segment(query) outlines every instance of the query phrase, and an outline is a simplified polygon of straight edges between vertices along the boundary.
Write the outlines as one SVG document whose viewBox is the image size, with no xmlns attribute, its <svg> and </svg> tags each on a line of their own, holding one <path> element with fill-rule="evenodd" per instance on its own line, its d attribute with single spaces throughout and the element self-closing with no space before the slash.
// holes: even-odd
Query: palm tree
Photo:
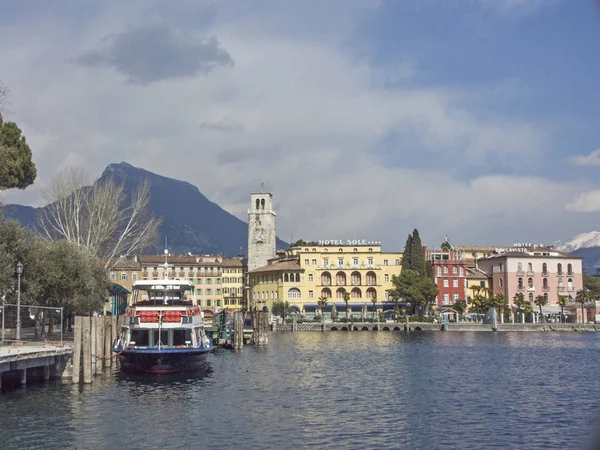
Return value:
<svg viewBox="0 0 600 450">
<path fill-rule="evenodd" d="M 344 291 L 343 295 L 343 299 L 346 305 L 346 322 L 348 322 L 348 306 L 350 298 L 350 294 L 346 291 Z"/>
<path fill-rule="evenodd" d="M 544 319 L 542 313 L 542 306 L 545 306 L 547 303 L 547 299 L 546 297 L 542 295 L 537 295 L 534 301 L 535 305 L 539 307 L 539 310 L 540 318 Z"/>
<path fill-rule="evenodd" d="M 561 323 L 565 322 L 564 321 L 564 309 L 567 305 L 568 303 L 568 298 L 565 296 L 558 295 L 558 304 L 561 308 Z"/>
<path fill-rule="evenodd" d="M 328 301 L 327 297 L 322 296 L 318 298 L 318 304 L 320 308 L 321 312 L 321 321 L 324 322 L 324 310 L 323 310 L 326 306 Z"/>
<path fill-rule="evenodd" d="M 575 302 L 580 304 L 582 313 L 582 322 L 580 323 L 585 323 L 584 316 L 584 310 L 585 304 L 586 304 L 594 300 L 594 296 L 593 295 L 589 290 L 584 288 L 585 289 L 578 290 L 576 294 L 575 301 Z"/>
<path fill-rule="evenodd" d="M 524 295 L 522 292 L 518 292 L 513 298 L 513 303 L 516 307 L 517 309 L 517 313 L 520 313 L 525 304 L 525 300 Z"/>
<path fill-rule="evenodd" d="M 459 319 L 459 317 L 463 315 L 465 311 L 467 306 L 465 301 L 463 300 L 457 300 L 452 307 L 455 311 L 457 314 L 457 323 Z"/>
<path fill-rule="evenodd" d="M 493 298 L 492 301 L 493 305 L 497 308 L 500 316 L 501 322 L 502 323 L 504 323 L 504 314 L 506 309 L 508 309 L 508 304 L 507 300 L 505 296 L 502 292 L 498 292 Z"/>
<path fill-rule="evenodd" d="M 376 306 L 377 298 L 375 293 L 373 293 L 373 298 L 372 296 L 371 300 L 373 304 L 373 313 L 372 317 L 373 321 L 374 322 L 376 310 Z"/>
</svg>

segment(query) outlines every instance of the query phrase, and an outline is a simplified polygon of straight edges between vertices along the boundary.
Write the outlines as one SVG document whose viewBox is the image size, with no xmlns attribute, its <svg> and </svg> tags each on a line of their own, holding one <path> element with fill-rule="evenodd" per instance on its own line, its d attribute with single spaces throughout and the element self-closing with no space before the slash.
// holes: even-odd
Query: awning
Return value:
<svg viewBox="0 0 600 450">
<path fill-rule="evenodd" d="M 544 305 L 546 306 L 542 306 L 542 314 L 559 315 L 560 315 L 561 311 L 561 310 L 560 306 L 556 305 Z M 563 315 L 572 315 L 572 313 L 569 313 L 566 309 L 563 311 Z M 538 312 L 539 314 L 539 307 L 535 307 L 533 312 Z"/>
</svg>

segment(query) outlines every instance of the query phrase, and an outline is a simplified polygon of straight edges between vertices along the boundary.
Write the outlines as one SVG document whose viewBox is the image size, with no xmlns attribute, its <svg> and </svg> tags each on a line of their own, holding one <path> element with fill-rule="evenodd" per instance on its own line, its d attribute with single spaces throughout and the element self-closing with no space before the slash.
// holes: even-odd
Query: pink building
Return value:
<svg viewBox="0 0 600 450">
<path fill-rule="evenodd" d="M 577 290 L 583 289 L 583 281 L 582 258 L 545 247 L 528 244 L 518 244 L 510 248 L 498 249 L 492 255 L 477 261 L 478 267 L 489 275 L 493 294 L 502 293 L 507 297 L 509 304 L 513 306 L 513 297 L 518 293 L 523 293 L 526 301 L 533 302 L 537 296 L 542 295 L 548 300 L 547 305 L 543 309 L 544 313 L 551 314 L 557 314 L 559 296 L 566 296 L 573 306 Z"/>
</svg>

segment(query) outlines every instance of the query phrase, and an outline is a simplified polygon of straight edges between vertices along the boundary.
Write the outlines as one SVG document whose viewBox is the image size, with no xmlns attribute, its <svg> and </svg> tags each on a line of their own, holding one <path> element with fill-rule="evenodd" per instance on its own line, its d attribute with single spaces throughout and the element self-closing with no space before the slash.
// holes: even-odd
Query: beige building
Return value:
<svg viewBox="0 0 600 450">
<path fill-rule="evenodd" d="M 249 276 L 249 303 L 251 309 L 261 309 L 264 305 L 271 309 L 273 302 L 278 300 L 287 301 L 295 310 L 302 311 L 315 306 L 320 298 L 327 299 L 330 304 L 335 303 L 339 309 L 342 304 L 345 309 L 344 295 L 346 291 L 350 296 L 349 303 L 353 310 L 361 308 L 365 305 L 389 300 L 389 291 L 393 289 L 392 277 L 401 273 L 402 252 L 383 253 L 379 242 L 351 241 L 321 241 L 294 247 L 279 253 L 278 258 L 270 260 L 268 264 L 248 272 Z"/>
<path fill-rule="evenodd" d="M 247 260 L 240 257 L 238 258 L 223 258 L 222 263 L 222 285 L 223 307 L 231 309 L 247 309 L 245 283 L 247 266 Z"/>
</svg>

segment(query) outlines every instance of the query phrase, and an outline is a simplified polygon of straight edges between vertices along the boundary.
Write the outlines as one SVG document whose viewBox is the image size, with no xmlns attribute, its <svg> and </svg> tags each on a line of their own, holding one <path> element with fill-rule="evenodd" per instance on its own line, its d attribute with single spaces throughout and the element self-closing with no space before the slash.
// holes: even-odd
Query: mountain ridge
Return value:
<svg viewBox="0 0 600 450">
<path fill-rule="evenodd" d="M 150 199 L 148 208 L 149 212 L 164 219 L 159 231 L 158 243 L 144 252 L 163 253 L 165 238 L 168 239 L 169 251 L 174 254 L 212 254 L 226 256 L 236 256 L 240 254 L 247 255 L 247 224 L 208 199 L 197 187 L 188 182 L 166 177 L 132 165 L 125 162 L 108 164 L 95 184 L 110 179 L 123 184 L 127 195 L 131 196 L 139 184 L 147 178 L 150 184 Z M 44 207 L 38 208 L 13 204 L 3 206 L 4 216 L 17 220 L 24 227 L 35 228 L 37 215 Z M 285 248 L 289 245 L 277 237 L 277 248 Z"/>
</svg>

